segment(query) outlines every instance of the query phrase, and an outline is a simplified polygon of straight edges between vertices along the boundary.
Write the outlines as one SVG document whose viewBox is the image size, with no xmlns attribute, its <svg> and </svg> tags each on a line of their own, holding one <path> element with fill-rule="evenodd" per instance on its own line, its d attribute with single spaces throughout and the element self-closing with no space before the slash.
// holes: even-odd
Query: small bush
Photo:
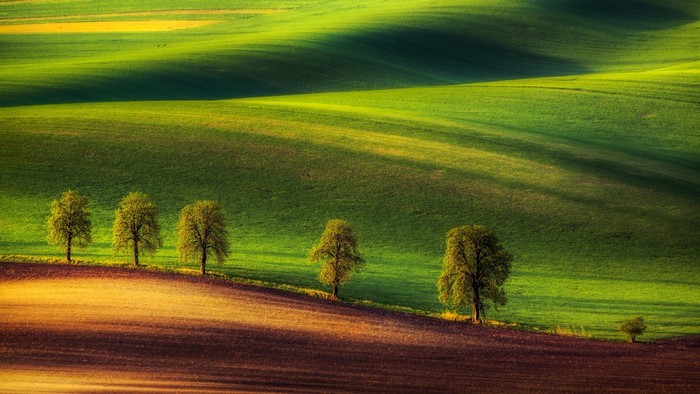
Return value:
<svg viewBox="0 0 700 394">
<path fill-rule="evenodd" d="M 619 331 L 625 334 L 629 337 L 630 342 L 635 343 L 636 341 L 636 337 L 643 334 L 647 328 L 646 324 L 643 317 L 639 316 L 633 316 L 622 322 L 619 328 Z"/>
</svg>

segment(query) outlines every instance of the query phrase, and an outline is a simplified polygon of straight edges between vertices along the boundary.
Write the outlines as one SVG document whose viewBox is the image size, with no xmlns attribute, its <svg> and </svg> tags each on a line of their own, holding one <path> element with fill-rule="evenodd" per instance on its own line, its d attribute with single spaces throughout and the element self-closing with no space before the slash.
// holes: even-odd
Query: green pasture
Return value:
<svg viewBox="0 0 700 394">
<path fill-rule="evenodd" d="M 78 260 L 128 261 L 128 255 L 113 255 L 110 231 L 118 201 L 131 190 L 146 192 L 160 208 L 166 247 L 142 262 L 167 267 L 191 266 L 177 262 L 175 230 L 179 209 L 197 199 L 216 199 L 225 208 L 231 228 L 232 254 L 226 264 L 213 270 L 244 278 L 322 289 L 305 257 L 330 218 L 343 218 L 354 225 L 368 262 L 366 268 L 340 290 L 341 296 L 439 313 L 436 287 L 447 230 L 461 224 L 483 224 L 492 228 L 515 258 L 513 275 L 507 285 L 509 303 L 488 317 L 540 330 L 571 326 L 604 338 L 624 338 L 616 331 L 617 323 L 632 314 L 643 315 L 651 328 L 641 340 L 700 333 L 700 145 L 700 21 L 700 7 L 693 1 L 446 1 L 351 1 L 163 2 L 61 2 L 0 2 L 0 24 L 63 21 L 177 19 L 216 19 L 224 22 L 200 28 L 156 33 L 0 34 L 0 254 L 56 258 L 63 252 L 46 244 L 46 219 L 50 201 L 72 187 L 92 200 L 94 244 L 73 254 Z M 279 9 L 267 14 L 204 14 L 195 9 Z M 135 15 L 148 10 L 192 10 L 192 14 Z"/>
<path fill-rule="evenodd" d="M 521 0 L 379 1 L 217 1 L 120 1 L 94 0 L 87 8 L 82 1 L 48 2 L 0 2 L 0 24 L 22 24 L 70 21 L 181 19 L 211 19 L 223 22 L 206 27 L 144 34 L 122 33 L 1 35 L 2 61 L 0 68 L 0 104 L 12 105 L 25 104 L 128 100 L 213 99 L 369 89 L 443 85 L 481 81 L 600 72 L 642 71 L 697 61 L 699 6 L 693 1 L 630 0 L 617 2 L 566 0 L 525 1 Z M 151 10 L 195 10 L 271 9 L 280 11 L 272 14 L 133 14 Z"/>
</svg>

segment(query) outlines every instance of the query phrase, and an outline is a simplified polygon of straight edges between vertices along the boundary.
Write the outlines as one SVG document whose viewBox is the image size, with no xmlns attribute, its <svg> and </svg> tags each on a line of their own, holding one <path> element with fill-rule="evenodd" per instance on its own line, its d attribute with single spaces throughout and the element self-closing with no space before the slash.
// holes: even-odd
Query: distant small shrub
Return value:
<svg viewBox="0 0 700 394">
<path fill-rule="evenodd" d="M 644 318 L 640 316 L 633 316 L 622 322 L 619 328 L 619 331 L 625 334 L 629 337 L 630 342 L 635 343 L 637 336 L 644 334 L 647 328 Z"/>
</svg>

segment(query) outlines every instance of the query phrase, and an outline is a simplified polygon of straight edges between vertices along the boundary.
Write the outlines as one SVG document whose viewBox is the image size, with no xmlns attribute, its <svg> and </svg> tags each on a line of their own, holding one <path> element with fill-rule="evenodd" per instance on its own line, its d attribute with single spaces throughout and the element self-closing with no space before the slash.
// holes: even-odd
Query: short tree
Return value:
<svg viewBox="0 0 700 394">
<path fill-rule="evenodd" d="M 447 235 L 446 247 L 441 274 L 437 283 L 440 302 L 458 311 L 469 304 L 471 308 L 471 319 L 473 323 L 482 323 L 484 310 L 490 300 L 496 306 L 505 304 L 507 300 L 505 291 L 502 287 L 510 274 L 512 255 L 503 249 L 496 235 L 484 226 L 462 226 L 450 230 Z"/>
<path fill-rule="evenodd" d="M 644 318 L 640 316 L 633 316 L 622 322 L 618 330 L 625 334 L 629 337 L 630 342 L 635 343 L 637 336 L 644 334 L 647 328 Z"/>
<path fill-rule="evenodd" d="M 323 264 L 318 277 L 320 282 L 324 284 L 333 286 L 333 298 L 338 298 L 338 286 L 350 280 L 352 271 L 356 271 L 363 267 L 365 262 L 358 249 L 358 242 L 351 226 L 345 221 L 336 219 L 328 221 L 319 243 L 311 251 L 309 255 L 309 261 L 314 263 L 319 262 Z"/>
<path fill-rule="evenodd" d="M 178 251 L 180 260 L 184 262 L 193 259 L 199 259 L 202 276 L 206 274 L 206 265 L 209 252 L 214 253 L 218 264 L 223 264 L 229 253 L 228 233 L 226 227 L 223 211 L 215 201 L 201 200 L 184 207 L 181 211 L 178 226 Z"/>
<path fill-rule="evenodd" d="M 74 244 L 81 247 L 86 246 L 92 242 L 91 235 L 91 227 L 90 212 L 88 206 L 88 199 L 72 190 L 68 190 L 62 194 L 60 199 L 52 201 L 50 214 L 48 218 L 48 239 L 49 243 L 65 247 L 67 263 L 71 261 L 71 251 Z"/>
<path fill-rule="evenodd" d="M 134 265 L 139 266 L 139 252 L 153 253 L 163 245 L 163 240 L 160 234 L 160 229 L 157 220 L 157 208 L 155 204 L 151 202 L 146 194 L 139 192 L 131 192 L 121 200 L 119 207 L 115 212 L 115 219 L 113 231 L 113 243 L 114 247 L 117 252 L 130 249 L 133 253 Z"/>
</svg>

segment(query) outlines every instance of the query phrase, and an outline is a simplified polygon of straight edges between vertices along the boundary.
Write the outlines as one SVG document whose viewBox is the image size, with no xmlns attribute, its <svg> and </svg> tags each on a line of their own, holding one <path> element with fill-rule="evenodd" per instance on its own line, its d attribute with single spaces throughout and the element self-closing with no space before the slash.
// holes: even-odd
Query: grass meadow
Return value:
<svg viewBox="0 0 700 394">
<path fill-rule="evenodd" d="M 344 218 L 354 225 L 368 264 L 341 290 L 340 296 L 442 314 L 435 288 L 448 229 L 463 224 L 483 224 L 492 228 L 515 258 L 507 305 L 487 316 L 540 331 L 573 326 L 597 338 L 624 339 L 616 330 L 619 321 L 635 313 L 645 317 L 650 328 L 642 340 L 700 333 L 700 155 L 700 34 L 700 7 L 693 1 L 445 1 L 437 5 L 429 1 L 235 1 L 96 1 L 89 2 L 0 2 L 0 255 L 58 258 L 62 251 L 45 243 L 49 202 L 71 187 L 90 198 L 93 215 L 93 245 L 73 253 L 78 260 L 129 261 L 129 255 L 113 255 L 110 231 L 118 201 L 131 190 L 146 192 L 160 207 L 165 247 L 142 262 L 169 268 L 195 266 L 177 262 L 175 228 L 179 209 L 196 199 L 216 199 L 225 207 L 231 231 L 232 253 L 225 265 L 211 269 L 236 277 L 322 290 L 306 257 L 330 218 Z M 174 27 L 164 31 L 29 32 L 34 24 L 80 22 Z M 208 22 L 180 29 L 161 21 Z"/>
</svg>

